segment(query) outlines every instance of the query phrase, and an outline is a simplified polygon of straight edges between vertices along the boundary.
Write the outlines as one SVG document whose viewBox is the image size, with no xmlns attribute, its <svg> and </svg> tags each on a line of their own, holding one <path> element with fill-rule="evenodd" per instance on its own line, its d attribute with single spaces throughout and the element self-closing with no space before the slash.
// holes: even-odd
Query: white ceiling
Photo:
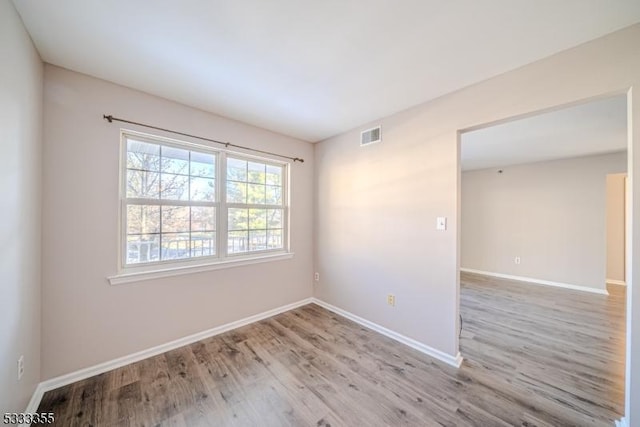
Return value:
<svg viewBox="0 0 640 427">
<path fill-rule="evenodd" d="M 508 122 L 461 134 L 461 154 L 462 170 L 472 170 L 559 159 L 607 153 L 626 150 L 627 144 L 627 104 L 626 95 L 620 95 Z"/>
<path fill-rule="evenodd" d="M 308 141 L 317 141 L 534 61 L 640 21 L 640 0 L 325 0 L 225 0 L 13 0 L 44 61 Z"/>
</svg>

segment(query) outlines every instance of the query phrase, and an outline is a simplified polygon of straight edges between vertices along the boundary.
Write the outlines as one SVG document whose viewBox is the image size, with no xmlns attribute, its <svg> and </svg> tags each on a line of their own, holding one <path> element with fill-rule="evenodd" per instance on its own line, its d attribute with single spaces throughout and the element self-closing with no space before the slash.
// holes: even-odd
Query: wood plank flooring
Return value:
<svg viewBox="0 0 640 427">
<path fill-rule="evenodd" d="M 458 370 L 312 304 L 46 393 L 38 411 L 55 413 L 57 426 L 370 426 L 610 426 L 623 413 L 624 367 L 624 288 L 619 288 L 608 297 L 464 274 L 461 287 L 461 309 L 464 321 L 460 348 L 466 360 Z"/>
</svg>

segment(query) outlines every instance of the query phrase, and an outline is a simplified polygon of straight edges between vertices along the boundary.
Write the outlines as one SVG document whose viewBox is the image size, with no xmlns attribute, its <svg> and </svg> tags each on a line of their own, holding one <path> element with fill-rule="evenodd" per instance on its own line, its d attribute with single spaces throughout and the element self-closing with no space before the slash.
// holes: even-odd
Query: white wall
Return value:
<svg viewBox="0 0 640 427">
<path fill-rule="evenodd" d="M 468 171 L 462 173 L 461 264 L 463 268 L 549 281 L 606 291 L 607 239 L 606 215 L 607 209 L 607 174 L 626 171 L 626 153 L 611 154 L 501 167 L 502 173 L 497 173 L 497 168 Z M 520 257 L 520 264 L 515 264 L 515 257 Z M 462 151 L 465 140 L 462 136 Z"/>
<path fill-rule="evenodd" d="M 607 188 L 606 236 L 607 246 L 607 266 L 606 279 L 612 281 L 621 282 L 625 282 L 625 189 L 626 173 L 608 175 L 606 184 Z"/>
<path fill-rule="evenodd" d="M 0 170 L 0 213 L 0 413 L 24 411 L 40 377 L 40 329 L 41 195 L 41 154 L 43 65 L 18 15 L 10 1 L 0 1 L 0 94 L 0 151 L 2 155 L 2 166 Z M 17 382 L 17 358 L 24 354 L 25 373 L 21 381 Z"/>
<path fill-rule="evenodd" d="M 454 356 L 458 350 L 457 334 L 458 292 L 459 205 L 458 192 L 460 185 L 458 131 L 606 94 L 623 93 L 636 86 L 628 122 L 634 124 L 631 136 L 635 144 L 640 140 L 640 43 L 640 24 L 391 116 L 321 142 L 316 147 L 316 265 L 322 278 L 315 288 L 316 297 Z M 640 292 L 634 292 L 629 288 L 628 342 L 632 351 L 629 358 L 627 415 L 631 426 L 640 424 L 640 329 L 636 318 L 640 316 Z M 631 232 L 633 236 L 632 265 L 640 267 L 640 186 L 633 186 L 635 172 L 640 172 L 640 150 L 630 150 L 629 155 L 634 168 L 629 170 L 633 196 Z M 363 148 L 358 147 L 359 131 L 382 123 L 383 142 Z M 443 233 L 434 230 L 437 216 L 448 216 L 449 229 Z M 385 302 L 385 293 L 396 293 L 396 308 L 390 308 Z"/>
<path fill-rule="evenodd" d="M 47 65 L 45 69 L 44 136 L 43 302 L 42 377 L 46 379 L 106 361 L 312 296 L 312 204 L 313 150 L 311 144 L 223 118 L 84 75 Z M 105 278 L 116 273 L 118 228 L 118 179 L 119 125 L 106 122 L 102 117 L 104 113 L 132 120 L 304 158 L 306 163 L 291 164 L 291 248 L 295 255 L 293 259 L 113 286 Z"/>
</svg>

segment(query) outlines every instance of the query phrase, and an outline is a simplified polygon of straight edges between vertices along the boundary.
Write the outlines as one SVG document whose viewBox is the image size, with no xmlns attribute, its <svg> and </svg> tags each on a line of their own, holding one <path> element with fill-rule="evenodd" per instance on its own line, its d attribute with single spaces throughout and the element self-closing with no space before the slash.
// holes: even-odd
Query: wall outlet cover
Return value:
<svg viewBox="0 0 640 427">
<path fill-rule="evenodd" d="M 21 379 L 24 373 L 24 357 L 25 356 L 21 355 L 18 360 L 17 363 L 17 374 L 18 380 L 22 380 Z"/>
<path fill-rule="evenodd" d="M 391 294 L 390 293 L 387 297 L 387 301 L 388 305 L 393 306 L 395 306 L 395 295 Z"/>
</svg>

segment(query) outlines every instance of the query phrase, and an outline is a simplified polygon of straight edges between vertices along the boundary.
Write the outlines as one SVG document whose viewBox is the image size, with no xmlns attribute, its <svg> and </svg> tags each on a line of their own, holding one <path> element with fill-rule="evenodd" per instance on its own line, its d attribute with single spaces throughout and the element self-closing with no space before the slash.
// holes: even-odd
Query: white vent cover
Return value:
<svg viewBox="0 0 640 427">
<path fill-rule="evenodd" d="M 361 136 L 360 145 L 363 146 L 379 142 L 381 141 L 381 125 L 376 127 L 372 128 L 361 132 Z"/>
</svg>

